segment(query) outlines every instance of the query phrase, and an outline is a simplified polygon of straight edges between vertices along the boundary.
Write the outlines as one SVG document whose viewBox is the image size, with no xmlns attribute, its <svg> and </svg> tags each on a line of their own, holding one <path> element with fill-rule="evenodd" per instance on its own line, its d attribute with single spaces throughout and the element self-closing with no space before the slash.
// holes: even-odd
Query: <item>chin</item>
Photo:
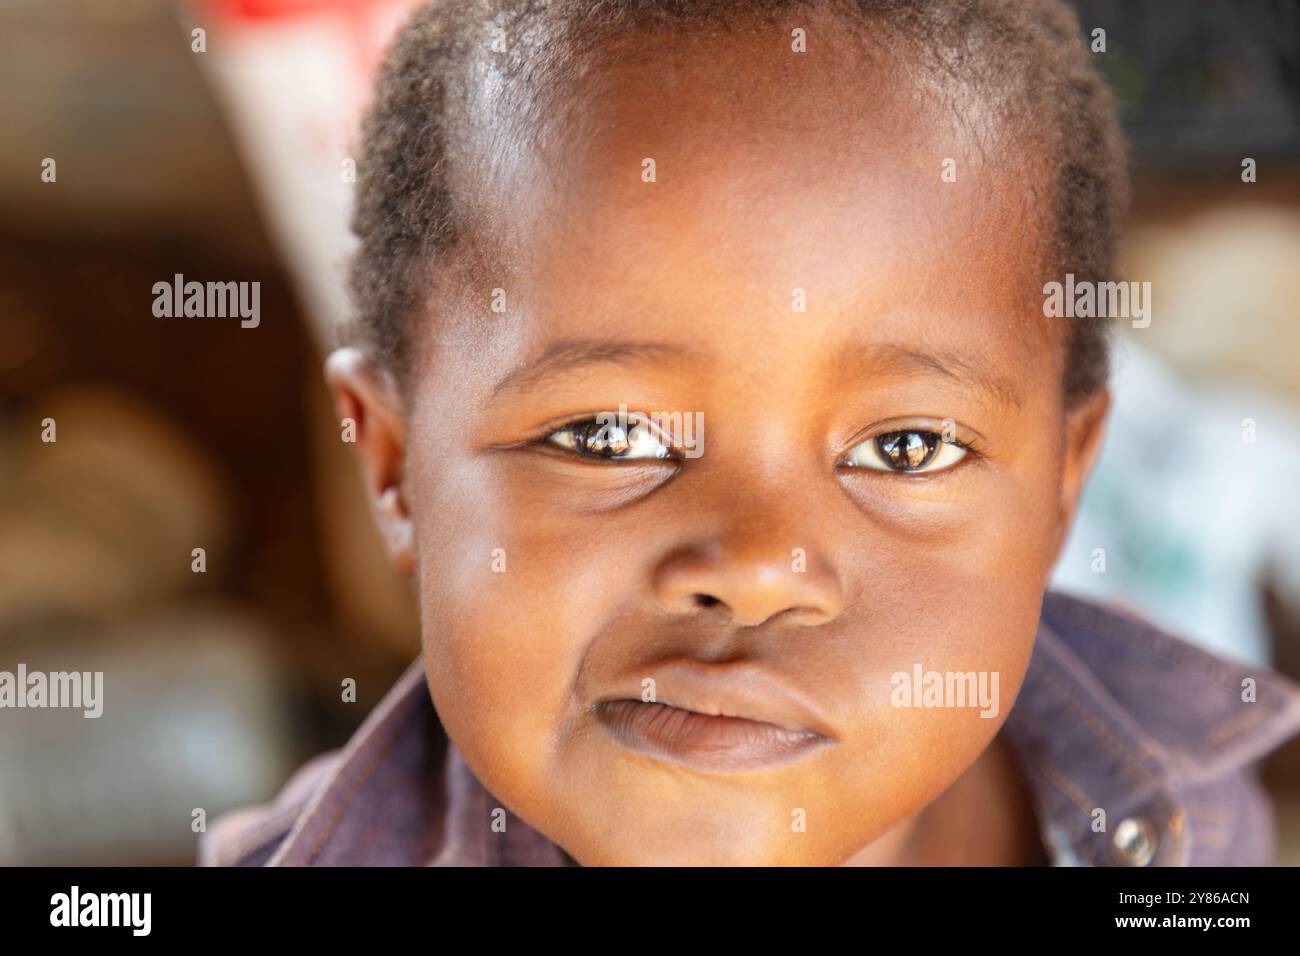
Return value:
<svg viewBox="0 0 1300 956">
<path fill-rule="evenodd" d="M 628 834 L 615 837 L 593 835 L 580 846 L 564 846 L 567 853 L 584 866 L 642 867 L 646 866 L 699 867 L 827 866 L 838 863 L 833 854 L 822 854 L 806 833 L 773 834 L 770 830 L 758 837 L 760 827 L 746 831 L 733 821 L 722 827 L 683 826 L 678 828 L 662 823 L 662 816 L 657 824 L 648 826 L 629 825 L 625 819 L 618 825 Z"/>
</svg>

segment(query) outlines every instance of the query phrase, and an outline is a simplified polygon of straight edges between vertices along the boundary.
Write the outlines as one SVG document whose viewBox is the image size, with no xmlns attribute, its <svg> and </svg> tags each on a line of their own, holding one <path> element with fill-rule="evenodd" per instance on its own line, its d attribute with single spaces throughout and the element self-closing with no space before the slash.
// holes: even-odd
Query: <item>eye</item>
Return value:
<svg viewBox="0 0 1300 956">
<path fill-rule="evenodd" d="M 945 441 L 940 433 L 919 429 L 911 429 L 883 433 L 856 445 L 842 461 L 846 466 L 899 473 L 932 473 L 945 470 L 957 464 L 967 455 L 967 448 L 956 441 Z"/>
<path fill-rule="evenodd" d="M 648 420 L 633 416 L 620 416 L 610 413 L 600 415 L 595 418 L 572 422 L 547 435 L 543 441 L 584 457 L 615 461 L 638 460 L 662 460 L 674 458 L 672 450 L 659 432 Z"/>
</svg>

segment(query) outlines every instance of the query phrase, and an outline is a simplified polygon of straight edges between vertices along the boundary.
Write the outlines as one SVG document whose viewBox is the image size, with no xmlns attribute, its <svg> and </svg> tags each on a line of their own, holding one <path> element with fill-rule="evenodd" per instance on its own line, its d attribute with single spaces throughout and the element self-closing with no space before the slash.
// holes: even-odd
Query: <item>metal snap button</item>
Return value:
<svg viewBox="0 0 1300 956">
<path fill-rule="evenodd" d="M 1113 840 L 1113 849 L 1120 862 L 1125 865 L 1139 867 L 1146 866 L 1154 857 L 1158 840 L 1154 827 L 1144 817 L 1130 817 L 1123 820 L 1115 830 Z"/>
</svg>

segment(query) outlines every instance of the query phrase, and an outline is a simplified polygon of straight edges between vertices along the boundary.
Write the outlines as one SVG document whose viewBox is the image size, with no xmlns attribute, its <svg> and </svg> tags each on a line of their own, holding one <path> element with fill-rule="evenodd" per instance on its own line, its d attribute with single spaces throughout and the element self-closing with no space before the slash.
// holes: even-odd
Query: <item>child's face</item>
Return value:
<svg viewBox="0 0 1300 956">
<path fill-rule="evenodd" d="M 732 37 L 693 56 L 661 54 L 586 79 L 576 112 L 525 148 L 517 133 L 478 146 L 498 159 L 487 202 L 508 258 L 499 277 L 458 303 L 432 303 L 405 410 L 344 354 L 331 371 L 344 410 L 358 417 L 368 482 L 396 558 L 417 576 L 428 683 L 446 730 L 486 788 L 584 864 L 838 863 L 919 810 L 956 780 L 998 734 L 1028 664 L 1045 584 L 1091 455 L 1104 400 L 1070 416 L 1062 410 L 1063 332 L 1043 318 L 1022 159 L 1001 154 L 985 165 L 954 115 L 887 91 L 901 82 L 842 53 L 800 56 L 778 41 Z M 672 459 L 589 460 L 543 440 L 560 425 L 620 409 L 703 415 L 702 455 Z M 893 707 L 891 675 L 922 670 L 999 673 L 996 717 L 974 708 Z M 870 438 L 907 430 L 944 433 L 972 450 L 942 443 L 929 471 L 895 474 Z M 820 733 L 816 739 L 753 724 L 692 718 L 640 700 L 648 678 L 658 700 Z M 505 312 L 492 312 L 493 287 L 504 289 Z M 955 159 L 956 182 L 943 181 L 944 159 Z M 643 181 L 643 159 L 655 160 L 655 182 Z M 598 701 L 635 699 L 599 712 Z"/>
</svg>

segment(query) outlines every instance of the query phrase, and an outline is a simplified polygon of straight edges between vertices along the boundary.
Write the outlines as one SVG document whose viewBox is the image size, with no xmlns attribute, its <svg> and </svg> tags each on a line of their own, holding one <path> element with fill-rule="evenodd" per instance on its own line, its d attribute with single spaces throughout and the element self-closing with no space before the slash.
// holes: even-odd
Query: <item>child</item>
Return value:
<svg viewBox="0 0 1300 956">
<path fill-rule="evenodd" d="M 362 241 L 353 275 L 360 329 L 327 363 L 340 417 L 354 419 L 364 480 L 394 564 L 415 578 L 424 652 L 346 746 L 303 767 L 273 805 L 225 816 L 202 841 L 201 861 L 224 864 L 627 865 L 1264 864 L 1273 852 L 1272 816 L 1252 763 L 1300 729 L 1300 690 L 1282 677 L 1218 659 L 1131 617 L 1044 591 L 1105 423 L 1108 321 L 1046 315 L 1044 284 L 1109 280 L 1126 179 L 1113 106 L 1067 9 L 1057 0 L 762 2 L 751 0 L 446 0 L 425 5 L 404 28 L 387 60 L 368 124 L 354 225 Z"/>
</svg>

